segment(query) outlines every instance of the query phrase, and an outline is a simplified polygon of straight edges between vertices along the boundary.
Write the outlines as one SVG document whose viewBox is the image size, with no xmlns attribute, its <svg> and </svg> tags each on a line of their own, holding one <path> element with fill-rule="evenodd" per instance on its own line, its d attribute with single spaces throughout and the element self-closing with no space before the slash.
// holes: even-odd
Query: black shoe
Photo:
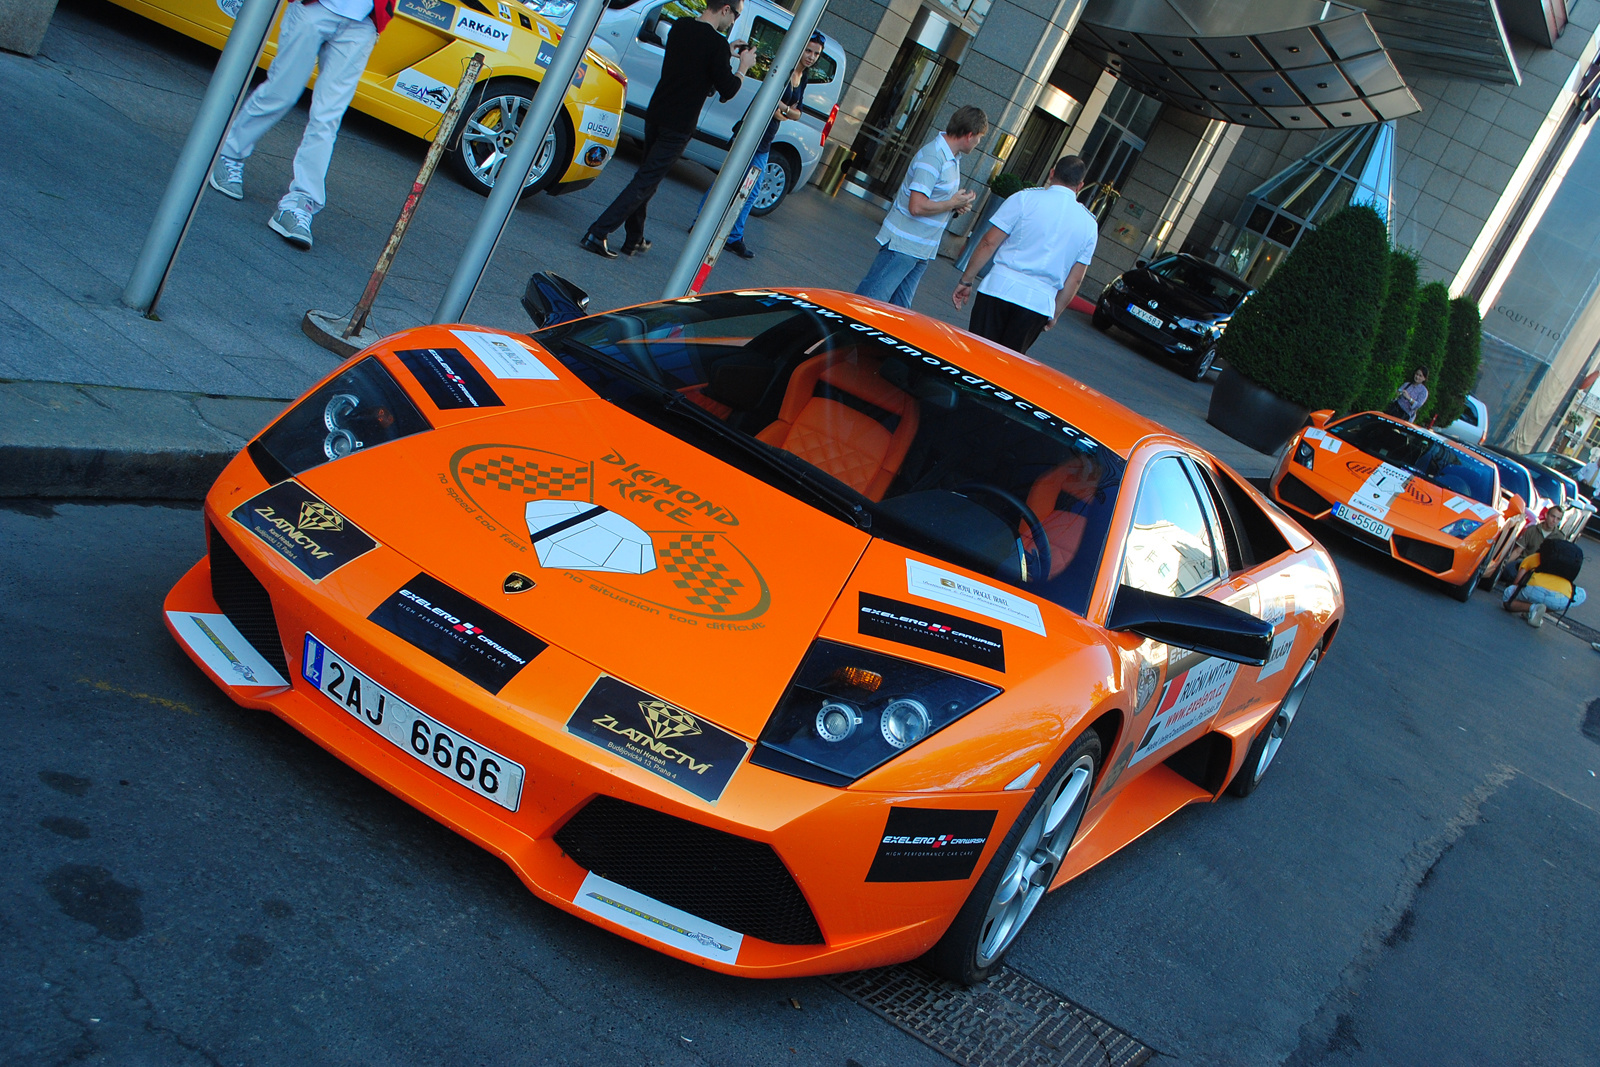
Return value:
<svg viewBox="0 0 1600 1067">
<path fill-rule="evenodd" d="M 651 248 L 652 244 L 650 240 L 641 238 L 638 242 L 625 242 L 619 253 L 623 255 L 634 256 L 642 254 L 646 252 Z"/>
<path fill-rule="evenodd" d="M 595 236 L 591 233 L 586 232 L 579 242 L 579 246 L 585 250 L 606 258 L 616 258 L 618 253 L 609 249 L 605 238 Z"/>
<path fill-rule="evenodd" d="M 730 241 L 725 244 L 725 250 L 730 252 L 743 259 L 749 260 L 755 258 L 755 253 L 746 246 L 742 239 L 738 241 Z"/>
</svg>

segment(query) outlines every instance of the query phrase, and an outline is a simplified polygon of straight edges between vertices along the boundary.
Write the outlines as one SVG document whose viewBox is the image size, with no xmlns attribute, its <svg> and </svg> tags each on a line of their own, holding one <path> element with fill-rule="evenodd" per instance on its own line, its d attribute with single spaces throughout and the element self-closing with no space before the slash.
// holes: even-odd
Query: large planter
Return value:
<svg viewBox="0 0 1600 1067">
<path fill-rule="evenodd" d="M 1207 421 L 1229 436 L 1263 454 L 1275 455 L 1306 422 L 1310 410 L 1291 403 L 1244 377 L 1230 366 L 1223 369 L 1211 395 Z"/>
</svg>

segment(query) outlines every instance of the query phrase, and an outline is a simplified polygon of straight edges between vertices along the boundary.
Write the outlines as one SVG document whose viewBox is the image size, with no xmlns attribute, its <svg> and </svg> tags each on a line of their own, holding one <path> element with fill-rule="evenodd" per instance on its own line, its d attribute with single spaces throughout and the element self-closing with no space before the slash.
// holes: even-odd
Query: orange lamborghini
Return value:
<svg viewBox="0 0 1600 1067">
<path fill-rule="evenodd" d="M 1376 412 L 1359 413 L 1330 423 L 1331 411 L 1313 412 L 1310 425 L 1290 442 L 1271 480 L 1272 496 L 1279 504 L 1312 519 L 1332 519 L 1340 531 L 1444 582 L 1457 599 L 1467 602 L 1485 574 L 1494 575 L 1526 521 L 1526 503 L 1520 495 L 1501 489 L 1497 467 L 1447 438 Z"/>
<path fill-rule="evenodd" d="M 971 983 L 995 968 L 1043 896 L 1190 804 L 1253 791 L 1275 756 L 1344 612 L 1340 580 L 1326 551 L 1235 473 L 1193 445 L 1044 366 L 930 319 L 838 292 L 754 290 L 684 298 L 585 317 L 521 335 L 458 324 L 398 333 L 352 358 L 265 429 L 225 470 L 205 502 L 208 551 L 166 600 L 167 625 L 197 664 L 237 702 L 278 715 L 375 782 L 504 859 L 538 897 L 608 930 L 701 966 L 745 976 L 788 976 L 864 968 L 924 956 L 945 975 Z"/>
</svg>

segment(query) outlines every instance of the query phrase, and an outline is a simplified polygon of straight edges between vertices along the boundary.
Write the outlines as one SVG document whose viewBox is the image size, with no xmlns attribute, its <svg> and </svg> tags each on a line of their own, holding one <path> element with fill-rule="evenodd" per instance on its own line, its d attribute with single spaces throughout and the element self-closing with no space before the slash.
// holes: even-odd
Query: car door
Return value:
<svg viewBox="0 0 1600 1067">
<path fill-rule="evenodd" d="M 1121 562 L 1120 584 L 1167 596 L 1206 596 L 1254 614 L 1259 610 L 1259 593 L 1249 573 L 1229 557 L 1226 537 L 1217 510 L 1191 457 L 1173 450 L 1153 457 L 1144 467 Z M 1219 716 L 1231 714 L 1253 695 L 1253 686 L 1239 684 L 1240 664 L 1152 641 L 1141 654 L 1154 662 L 1165 661 L 1164 677 L 1157 693 L 1136 711 L 1131 736 L 1137 737 L 1128 756 L 1128 767 L 1137 772 L 1144 761 L 1163 758 L 1197 736 Z"/>
</svg>

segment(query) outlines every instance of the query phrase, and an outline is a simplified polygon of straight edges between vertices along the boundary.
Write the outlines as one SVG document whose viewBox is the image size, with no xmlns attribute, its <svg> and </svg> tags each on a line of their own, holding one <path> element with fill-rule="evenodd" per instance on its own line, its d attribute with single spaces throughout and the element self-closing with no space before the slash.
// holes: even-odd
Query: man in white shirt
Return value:
<svg viewBox="0 0 1600 1067">
<path fill-rule="evenodd" d="M 1591 448 L 1588 460 L 1574 477 L 1585 488 L 1585 494 L 1593 499 L 1600 485 L 1600 448 Z"/>
<path fill-rule="evenodd" d="M 1068 156 L 1057 161 L 1044 188 L 1022 190 L 1008 197 L 991 219 L 991 228 L 980 241 L 951 299 L 959 310 L 971 294 L 975 277 L 992 256 L 995 263 L 974 298 L 968 330 L 1024 354 L 1042 331 L 1051 327 L 1078 291 L 1097 244 L 1098 225 L 1093 215 L 1076 199 L 1087 169 L 1080 157 Z"/>
<path fill-rule="evenodd" d="M 881 248 L 855 293 L 910 309 L 918 283 L 936 253 L 949 218 L 969 210 L 976 194 L 960 188 L 959 156 L 971 151 L 987 132 L 989 122 L 983 110 L 967 105 L 955 110 L 945 130 L 915 154 L 904 180 L 876 238 Z"/>
<path fill-rule="evenodd" d="M 297 103 L 315 67 L 317 72 L 306 129 L 294 159 L 292 182 L 267 224 L 291 243 L 308 250 L 312 246 L 311 217 L 324 206 L 326 174 L 342 118 L 352 100 L 379 33 L 390 19 L 393 0 L 338 0 L 290 0 L 282 18 L 275 55 L 265 82 L 251 93 L 232 125 L 208 181 L 213 188 L 234 199 L 243 200 L 243 166 L 261 137 Z"/>
</svg>

